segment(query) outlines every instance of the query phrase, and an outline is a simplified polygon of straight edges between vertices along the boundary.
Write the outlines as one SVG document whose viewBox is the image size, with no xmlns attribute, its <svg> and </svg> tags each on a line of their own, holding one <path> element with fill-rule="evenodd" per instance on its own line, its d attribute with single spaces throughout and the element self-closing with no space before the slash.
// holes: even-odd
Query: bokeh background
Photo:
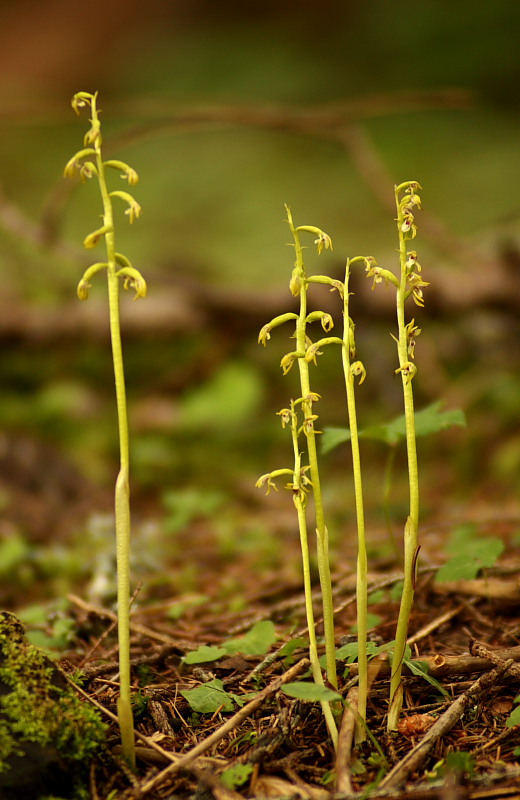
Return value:
<svg viewBox="0 0 520 800">
<path fill-rule="evenodd" d="M 274 413 L 296 394 L 296 375 L 282 376 L 278 360 L 292 346 L 286 330 L 278 330 L 265 350 L 257 345 L 258 329 L 273 316 L 293 307 L 287 284 L 293 264 L 283 204 L 290 204 L 296 223 L 319 225 L 331 235 L 335 249 L 318 256 L 308 248 L 308 270 L 341 276 L 347 256 L 372 254 L 381 265 L 396 268 L 393 184 L 416 178 L 424 189 L 416 246 L 428 287 L 425 309 L 409 309 L 423 331 L 417 346 L 416 398 L 419 409 L 436 400 L 465 412 L 468 427 L 451 429 L 420 442 L 425 518 L 455 512 L 462 516 L 485 508 L 498 516 L 515 512 L 520 464 L 520 379 L 519 14 L 515 0 L 485 2 L 426 0 L 411 6 L 385 1 L 324 0 L 316 4 L 195 0 L 109 0 L 101 10 L 63 0 L 20 0 L 0 5 L 0 465 L 2 530 L 0 570 L 28 586 L 37 574 L 69 576 L 70 543 L 104 536 L 117 462 L 117 433 L 103 279 L 97 281 L 86 304 L 79 303 L 74 290 L 88 259 L 80 244 L 99 219 L 100 204 L 94 183 L 84 186 L 63 180 L 63 165 L 81 145 L 87 122 L 74 116 L 69 99 L 78 90 L 99 91 L 107 152 L 134 165 L 142 178 L 134 193 L 144 212 L 131 228 L 121 214 L 117 245 L 147 277 L 150 297 L 137 303 L 123 297 L 124 340 L 133 445 L 133 491 L 138 529 L 164 548 L 164 533 L 181 535 L 196 517 L 215 524 L 223 547 L 261 548 L 290 500 L 286 495 L 265 500 L 253 485 L 258 475 L 285 464 L 291 449 Z M 389 420 L 402 412 L 399 382 L 395 377 L 394 312 L 391 291 L 375 291 L 361 274 L 354 282 L 353 315 L 357 324 L 358 350 L 369 374 L 358 395 L 361 426 Z M 322 426 L 345 424 L 345 403 L 336 354 L 325 354 L 314 374 Z M 352 527 L 348 450 L 340 448 L 323 461 L 329 502 L 343 529 Z M 368 442 L 365 449 L 369 513 L 375 527 L 382 524 L 381 502 L 386 446 Z M 406 483 L 399 477 L 405 454 L 397 453 L 394 503 L 397 520 L 406 496 Z M 338 313 L 333 295 L 317 291 L 312 304 Z M 80 574 L 89 559 L 84 550 L 70 569 Z M 37 542 L 47 555 L 35 566 L 34 562 Z"/>
</svg>

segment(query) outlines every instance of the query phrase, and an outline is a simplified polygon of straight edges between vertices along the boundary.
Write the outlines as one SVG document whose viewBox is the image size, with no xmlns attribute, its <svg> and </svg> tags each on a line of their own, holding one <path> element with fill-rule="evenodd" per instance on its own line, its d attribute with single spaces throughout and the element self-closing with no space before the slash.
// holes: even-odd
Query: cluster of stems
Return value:
<svg viewBox="0 0 520 800">
<path fill-rule="evenodd" d="M 315 424 L 318 418 L 314 406 L 319 400 L 319 395 L 311 390 L 309 361 L 306 357 L 308 349 L 307 325 L 319 320 L 324 331 L 329 331 L 333 324 L 330 314 L 319 311 L 308 313 L 307 304 L 308 279 L 305 270 L 300 233 L 309 232 L 317 237 L 318 252 L 333 246 L 329 236 L 314 226 L 294 226 L 291 213 L 287 207 L 287 216 L 296 257 L 290 283 L 291 294 L 299 299 L 299 313 L 286 313 L 275 318 L 262 328 L 258 341 L 265 345 L 270 337 L 272 329 L 288 321 L 294 322 L 294 336 L 297 348 L 283 357 L 281 364 L 284 374 L 288 373 L 296 361 L 299 369 L 299 399 L 291 402 L 291 407 L 279 412 L 284 426 L 290 423 L 294 453 L 294 468 L 277 470 L 261 477 L 257 482 L 257 486 L 276 487 L 274 480 L 281 475 L 289 475 L 292 479 L 285 486 L 292 491 L 298 517 L 302 551 L 307 620 L 310 638 L 310 658 L 314 680 L 323 686 L 323 679 L 319 663 L 313 613 L 307 528 L 307 496 L 311 491 L 313 497 L 317 563 L 321 591 L 325 646 L 327 680 L 332 687 L 337 688 L 332 586 L 330 571 L 328 531 L 326 526 L 318 460 Z M 337 729 L 329 704 L 322 703 L 332 740 L 337 743 Z M 305 441 L 305 453 L 308 463 L 302 467 L 302 436 Z"/>
<path fill-rule="evenodd" d="M 328 533 L 325 521 L 317 453 L 315 424 L 318 418 L 313 408 L 320 396 L 311 390 L 309 368 L 325 346 L 337 344 L 341 349 L 350 435 L 357 530 L 357 623 L 359 680 L 357 742 L 365 739 L 367 698 L 369 689 L 367 655 L 368 568 L 363 489 L 355 390 L 356 379 L 362 384 L 366 374 L 364 365 L 356 357 L 355 326 L 350 314 L 349 280 L 352 266 L 357 263 L 364 265 L 368 277 L 373 278 L 374 286 L 382 282 L 395 286 L 398 330 L 397 343 L 399 366 L 396 371 L 402 378 L 405 415 L 409 481 L 410 507 L 404 531 L 404 582 L 392 662 L 388 730 L 396 729 L 402 703 L 402 668 L 414 591 L 418 549 L 419 493 L 412 380 L 416 372 L 414 361 L 415 340 L 420 332 L 413 319 L 406 323 L 405 304 L 411 295 L 417 305 L 423 306 L 423 287 L 429 285 L 423 280 L 416 252 L 408 249 L 408 241 L 416 236 L 414 210 L 420 208 L 419 185 L 413 180 L 395 188 L 399 242 L 400 275 L 379 267 L 372 257 L 358 257 L 347 260 L 343 282 L 324 275 L 306 276 L 299 234 L 306 232 L 314 235 L 318 251 L 332 247 L 331 238 L 316 226 L 294 226 L 291 213 L 287 207 L 287 217 L 296 257 L 290 283 L 291 293 L 299 298 L 299 313 L 290 312 L 277 316 L 261 329 L 259 340 L 265 347 L 273 329 L 286 322 L 294 323 L 296 348 L 282 358 L 281 365 L 285 375 L 298 362 L 301 397 L 279 412 L 283 426 L 291 429 L 295 465 L 264 474 L 256 485 L 276 488 L 276 478 L 288 476 L 286 487 L 292 492 L 299 525 L 312 674 L 316 683 L 324 685 L 319 661 L 311 592 L 310 560 L 307 530 L 307 502 L 309 494 L 313 495 L 317 546 L 316 551 L 322 598 L 327 681 L 337 688 L 333 605 L 328 546 Z M 340 294 L 343 304 L 343 337 L 328 335 L 313 343 L 308 336 L 308 325 L 318 320 L 326 334 L 334 327 L 330 314 L 320 311 L 308 311 L 307 295 L 310 284 L 324 284 Z M 336 725 L 328 703 L 322 703 L 332 740 L 337 741 Z M 308 463 L 302 464 L 304 454 Z M 302 438 L 306 446 L 302 452 Z"/>
<path fill-rule="evenodd" d="M 115 198 L 124 202 L 130 223 L 140 216 L 141 207 L 129 192 L 120 190 L 109 191 L 107 183 L 107 170 L 114 169 L 131 187 L 139 181 L 135 170 L 121 160 L 103 160 L 101 127 L 97 102 L 97 93 L 79 92 L 72 98 L 72 107 L 78 115 L 83 109 L 90 110 L 90 127 L 84 138 L 84 146 L 68 162 L 65 168 L 65 177 L 72 177 L 78 173 L 82 182 L 95 177 L 99 186 L 103 210 L 101 226 L 86 236 L 83 243 L 86 249 L 93 249 L 102 239 L 105 245 L 106 261 L 94 263 L 86 269 L 76 291 L 81 300 L 87 300 L 91 280 L 96 273 L 107 270 L 110 333 L 115 382 L 120 450 L 120 466 L 115 489 L 115 509 L 119 666 L 120 693 L 117 705 L 123 752 L 128 764 L 135 767 L 135 751 L 130 690 L 130 506 L 129 479 L 129 439 L 125 382 L 120 328 L 119 293 L 121 279 L 125 289 L 134 289 L 136 298 L 146 296 L 147 288 L 141 273 L 134 268 L 126 256 L 116 251 L 113 204 Z"/>
</svg>

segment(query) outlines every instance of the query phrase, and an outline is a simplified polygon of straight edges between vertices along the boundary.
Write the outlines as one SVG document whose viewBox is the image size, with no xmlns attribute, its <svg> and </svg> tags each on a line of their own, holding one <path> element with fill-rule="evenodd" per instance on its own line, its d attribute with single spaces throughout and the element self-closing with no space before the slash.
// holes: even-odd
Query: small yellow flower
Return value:
<svg viewBox="0 0 520 800">
<path fill-rule="evenodd" d="M 366 377 L 366 371 L 362 362 L 359 360 L 351 364 L 350 369 L 351 374 L 354 378 L 359 376 L 359 386 L 363 383 Z"/>
<path fill-rule="evenodd" d="M 276 413 L 279 417 L 280 415 L 282 427 L 284 428 L 291 423 L 293 413 L 289 408 L 285 408 Z"/>
<path fill-rule="evenodd" d="M 323 249 L 328 249 L 333 250 L 332 241 L 329 235 L 322 231 L 321 231 L 318 237 L 314 242 L 317 246 L 318 255 L 320 255 Z"/>
</svg>

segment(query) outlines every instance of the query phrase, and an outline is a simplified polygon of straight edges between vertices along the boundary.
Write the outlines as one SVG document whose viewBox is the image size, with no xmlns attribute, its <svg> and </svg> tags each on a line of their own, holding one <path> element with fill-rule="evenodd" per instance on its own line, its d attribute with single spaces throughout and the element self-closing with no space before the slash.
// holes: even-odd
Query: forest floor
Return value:
<svg viewBox="0 0 520 800">
<path fill-rule="evenodd" d="M 499 537 L 506 542 L 505 556 L 474 578 L 445 583 L 436 582 L 435 554 L 446 533 L 441 522 L 427 526 L 409 634 L 413 662 L 427 662 L 429 681 L 405 669 L 403 711 L 398 733 L 386 733 L 389 682 L 388 662 L 381 655 L 375 663 L 367 720 L 369 735 L 365 742 L 351 749 L 353 715 L 344 713 L 337 753 L 331 744 L 319 704 L 295 699 L 282 691 L 285 683 L 308 678 L 304 601 L 296 565 L 297 554 L 285 561 L 287 569 L 260 572 L 248 557 L 228 558 L 217 551 L 205 524 L 194 525 L 182 537 L 182 560 L 197 566 L 196 593 L 170 597 L 168 582 L 143 585 L 135 601 L 131 641 L 133 685 L 138 697 L 135 716 L 138 769 L 134 775 L 125 766 L 118 747 L 119 733 L 114 718 L 118 688 L 116 621 L 113 611 L 71 594 L 69 598 L 76 634 L 73 646 L 59 661 L 65 672 L 83 671 L 82 691 L 100 707 L 110 726 L 107 749 L 92 763 L 89 781 L 92 800 L 116 797 L 122 800 L 181 798 L 295 797 L 323 800 L 337 796 L 454 800 L 520 797 L 520 727 L 506 724 L 520 690 L 520 648 L 519 585 L 520 551 L 514 541 L 520 518 L 505 511 L 490 515 L 474 509 L 472 519 L 479 518 L 477 536 Z M 370 576 L 373 622 L 370 639 L 377 644 L 393 639 L 398 611 L 399 566 L 387 557 L 375 561 Z M 261 621 L 271 621 L 277 637 L 267 653 L 240 652 L 239 646 L 213 660 L 189 665 L 183 658 L 202 646 L 218 647 L 245 634 Z M 335 618 L 338 647 L 352 641 L 355 616 L 354 574 L 351 569 L 334 571 Z M 356 666 L 338 661 L 339 689 L 350 708 L 355 707 Z M 206 711 L 200 711 L 188 692 L 212 681 L 217 690 Z M 232 587 L 241 586 L 240 602 L 233 602 Z M 320 601 L 317 593 L 314 613 L 320 618 Z"/>
<path fill-rule="evenodd" d="M 310 681 L 299 546 L 291 505 L 283 493 L 265 498 L 245 490 L 239 516 L 222 527 L 222 513 L 196 516 L 173 536 L 153 507 L 136 513 L 133 611 L 131 621 L 132 678 L 138 771 L 131 773 L 121 755 L 116 710 L 118 691 L 117 626 L 113 598 L 114 571 L 111 537 L 107 537 L 110 559 L 101 559 L 98 573 L 66 586 L 67 603 L 39 629 L 51 638 L 58 622 L 67 624 L 68 639 L 54 659 L 68 677 L 82 675 L 79 691 L 86 702 L 95 704 L 108 727 L 106 745 L 93 760 L 86 778 L 90 800 L 281 798 L 332 800 L 336 797 L 441 800 L 520 798 L 520 726 L 506 724 L 520 692 L 520 542 L 520 512 L 517 506 L 476 500 L 468 506 L 449 509 L 444 501 L 423 523 L 414 606 L 409 629 L 412 668 L 404 667 L 404 707 L 398 732 L 386 733 L 390 670 L 385 654 L 374 658 L 367 717 L 368 739 L 352 747 L 353 715 L 345 710 L 335 752 L 319 704 L 297 699 L 283 689 L 288 682 Z M 356 663 L 348 663 L 348 645 L 355 642 L 355 542 L 333 542 L 333 580 L 337 647 L 344 650 L 338 662 L 339 690 L 349 710 L 356 706 Z M 400 564 L 381 525 L 380 533 L 370 532 L 370 641 L 374 647 L 393 640 L 399 608 Z M 448 558 L 454 531 L 460 531 L 469 562 L 484 542 L 503 541 L 504 551 L 491 565 L 478 565 L 474 575 L 438 581 L 438 569 Z M 31 582 L 24 579 L 28 559 L 23 556 L 19 575 L 14 568 L 2 580 L 2 607 L 12 611 L 40 602 L 45 570 L 34 560 Z M 322 635 L 318 580 L 315 574 L 315 612 L 318 636 Z M 34 516 L 52 526 L 55 536 L 61 536 L 51 514 Z M 30 501 L 18 494 L 18 506 L 28 512 Z M 35 794 L 17 794 L 15 800 L 36 800 Z M 61 576 L 52 591 L 67 585 Z M 4 526 L 2 539 L 8 542 L 10 530 Z"/>
</svg>

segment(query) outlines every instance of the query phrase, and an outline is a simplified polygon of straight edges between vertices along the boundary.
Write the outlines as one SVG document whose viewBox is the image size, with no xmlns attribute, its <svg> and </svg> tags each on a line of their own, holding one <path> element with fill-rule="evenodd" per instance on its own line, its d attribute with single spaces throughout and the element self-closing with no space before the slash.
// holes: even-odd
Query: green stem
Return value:
<svg viewBox="0 0 520 800">
<path fill-rule="evenodd" d="M 328 534 L 325 521 L 320 479 L 314 423 L 312 417 L 312 397 L 310 385 L 309 366 L 305 358 L 301 357 L 298 360 L 302 400 L 302 407 L 305 419 L 304 423 L 313 491 L 317 541 L 317 558 L 322 598 L 327 672 L 328 680 L 332 686 L 337 687 L 337 679 L 335 653 L 335 638 L 332 589 L 330 570 Z M 307 346 L 306 326 L 307 308 L 307 286 L 303 262 L 302 249 L 297 231 L 294 227 L 289 215 L 289 223 L 294 240 L 296 256 L 294 275 L 296 279 L 293 283 L 297 285 L 300 302 L 300 308 L 296 326 L 296 352 L 304 354 Z"/>
<path fill-rule="evenodd" d="M 314 681 L 317 685 L 324 686 L 323 678 L 319 659 L 312 598 L 312 587 L 306 513 L 306 502 L 304 490 L 300 483 L 301 477 L 301 456 L 298 445 L 298 423 L 297 416 L 292 402 L 292 412 L 291 427 L 294 455 L 294 502 L 297 514 L 300 537 L 306 616 L 309 638 L 309 656 Z M 338 731 L 329 702 L 321 702 L 321 706 L 334 747 L 337 748 L 338 738 Z"/>
<path fill-rule="evenodd" d="M 356 725 L 356 739 L 358 743 L 364 740 L 366 735 L 366 710 L 368 690 L 367 640 L 368 576 L 368 571 L 363 491 L 355 392 L 354 375 L 351 369 L 351 359 L 350 354 L 352 333 L 349 312 L 349 293 L 350 259 L 346 266 L 344 288 L 344 323 L 342 357 L 345 381 L 350 432 L 357 525 L 358 543 L 356 596 L 357 606 L 357 621 L 359 684 L 358 691 L 358 714 L 362 724 Z"/>
<path fill-rule="evenodd" d="M 117 704 L 123 751 L 126 761 L 135 768 L 135 749 L 130 689 L 130 530 L 129 477 L 129 442 L 126 395 L 120 326 L 119 301 L 119 279 L 116 274 L 118 267 L 116 261 L 112 202 L 108 191 L 100 145 L 98 140 L 95 145 L 98 179 L 103 205 L 103 224 L 106 228 L 105 239 L 106 245 L 110 331 L 114 371 L 118 419 L 120 454 L 120 468 L 115 487 L 115 517 L 116 539 L 118 627 L 120 695 Z M 92 103 L 93 119 L 97 116 L 94 96 Z"/>
<path fill-rule="evenodd" d="M 390 692 L 390 703 L 387 727 L 389 731 L 396 730 L 402 705 L 402 668 L 405 652 L 409 621 L 415 589 L 415 565 L 417 554 L 419 511 L 419 489 L 412 376 L 408 374 L 405 365 L 409 364 L 408 345 L 408 338 L 405 321 L 405 304 L 407 288 L 406 262 L 407 256 L 406 237 L 402 230 L 398 187 L 396 191 L 396 203 L 398 211 L 399 251 L 401 274 L 399 287 L 397 293 L 398 353 L 402 381 L 404 405 L 409 483 L 409 515 L 405 526 L 404 539 L 404 581 L 396 633 L 395 647 L 392 660 L 392 668 Z"/>
<path fill-rule="evenodd" d="M 398 561 L 401 561 L 402 556 L 394 531 L 393 523 L 392 519 L 391 502 L 392 480 L 393 468 L 397 451 L 397 444 L 390 444 L 385 466 L 384 474 L 383 497 L 383 508 L 386 526 L 388 533 L 390 539 Z"/>
</svg>

